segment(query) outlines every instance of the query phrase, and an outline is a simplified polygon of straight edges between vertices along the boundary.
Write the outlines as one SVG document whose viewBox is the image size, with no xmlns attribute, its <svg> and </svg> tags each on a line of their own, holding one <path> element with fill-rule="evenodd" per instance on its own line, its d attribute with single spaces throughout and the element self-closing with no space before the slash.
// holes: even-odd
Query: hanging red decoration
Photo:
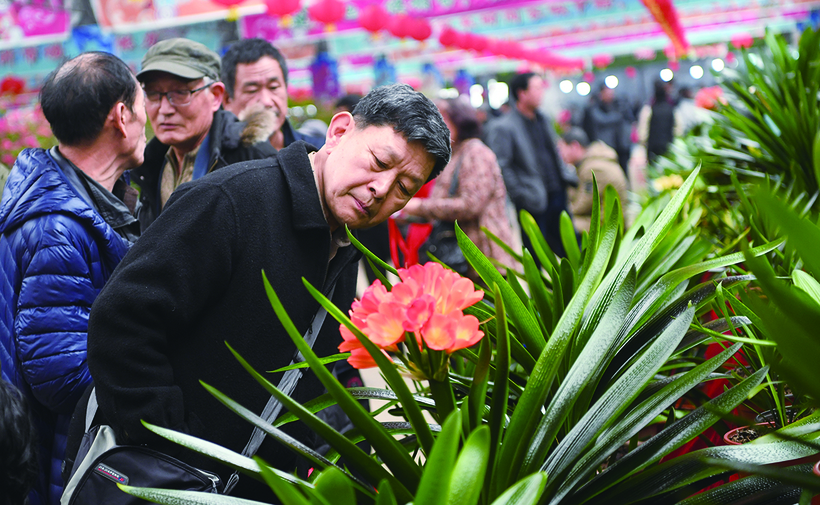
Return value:
<svg viewBox="0 0 820 505">
<path fill-rule="evenodd" d="M 7 76 L 0 81 L 0 95 L 17 95 L 23 93 L 25 90 L 25 82 L 22 78 L 18 78 L 13 76 Z"/>
<path fill-rule="evenodd" d="M 358 20 L 360 26 L 369 31 L 374 33 L 379 31 L 385 27 L 389 18 L 387 11 L 380 5 L 373 4 L 367 6 L 361 10 Z"/>
<path fill-rule="evenodd" d="M 592 57 L 592 62 L 595 67 L 601 69 L 606 68 L 614 62 L 614 57 L 609 54 L 600 54 Z"/>
<path fill-rule="evenodd" d="M 282 17 L 290 15 L 300 10 L 301 8 L 301 0 L 264 0 L 267 7 L 267 15 L 274 17 Z"/>
<path fill-rule="evenodd" d="M 730 40 L 732 44 L 735 48 L 740 49 L 746 49 L 751 47 L 754 43 L 754 39 L 751 34 L 744 32 L 733 35 Z"/>
<path fill-rule="evenodd" d="M 583 80 L 588 83 L 593 83 L 595 78 L 593 73 L 591 72 L 585 72 L 583 75 Z"/>
<path fill-rule="evenodd" d="M 680 63 L 677 61 L 671 61 L 668 63 L 668 67 L 672 70 L 676 72 L 680 69 Z"/>
<path fill-rule="evenodd" d="M 386 27 L 388 32 L 392 35 L 398 38 L 405 38 L 410 35 L 409 30 L 410 30 L 411 18 L 405 14 L 398 14 L 400 15 L 391 16 L 388 21 Z"/>
<path fill-rule="evenodd" d="M 637 70 L 634 66 L 629 66 L 624 69 L 626 77 L 630 78 L 631 79 L 635 78 L 637 75 Z"/>
<path fill-rule="evenodd" d="M 445 26 L 442 30 L 439 36 L 439 41 L 443 46 L 448 47 L 452 47 L 456 45 L 456 41 L 459 39 L 459 33 L 455 30 L 448 26 Z"/>
<path fill-rule="evenodd" d="M 409 20 L 408 35 L 412 38 L 418 41 L 423 41 L 429 38 L 432 34 L 432 29 L 429 23 L 426 19 L 416 18 L 410 18 Z"/>
<path fill-rule="evenodd" d="M 311 19 L 326 24 L 334 24 L 344 19 L 345 13 L 345 4 L 339 0 L 320 0 L 316 3 L 308 8 L 308 14 Z"/>
<path fill-rule="evenodd" d="M 464 43 L 463 41 L 464 48 L 478 52 L 482 52 L 488 48 L 489 42 L 487 38 L 483 36 L 474 34 L 466 34 Z"/>
<path fill-rule="evenodd" d="M 678 58 L 685 55 L 690 45 L 687 40 L 677 12 L 675 8 L 672 0 L 641 0 L 670 39 Z"/>
<path fill-rule="evenodd" d="M 226 7 L 234 7 L 244 2 L 246 0 L 211 0 L 215 3 L 221 6 Z"/>
</svg>

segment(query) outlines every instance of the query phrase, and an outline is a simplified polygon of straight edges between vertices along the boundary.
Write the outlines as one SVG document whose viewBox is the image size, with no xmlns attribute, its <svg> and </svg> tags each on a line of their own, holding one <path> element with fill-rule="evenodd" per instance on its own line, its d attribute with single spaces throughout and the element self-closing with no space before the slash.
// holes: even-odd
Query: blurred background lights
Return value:
<svg viewBox="0 0 820 505">
<path fill-rule="evenodd" d="M 692 78 L 696 79 L 700 79 L 703 77 L 704 73 L 703 68 L 699 65 L 695 65 L 690 68 L 689 72 Z"/>
<path fill-rule="evenodd" d="M 559 88 L 562 92 L 566 94 L 570 93 L 573 89 L 574 87 L 573 83 L 569 80 L 564 80 L 559 83 Z"/>
<path fill-rule="evenodd" d="M 590 93 L 591 89 L 591 87 L 589 83 L 585 82 L 581 82 L 577 84 L 576 89 L 578 94 L 582 96 L 586 96 Z"/>
<path fill-rule="evenodd" d="M 666 68 L 660 71 L 660 77 L 664 82 L 668 82 L 672 80 L 674 76 L 674 72 L 670 69 Z"/>
<path fill-rule="evenodd" d="M 613 89 L 617 87 L 619 83 L 619 81 L 617 77 L 613 75 L 610 75 L 605 78 L 605 83 L 608 88 Z"/>
</svg>

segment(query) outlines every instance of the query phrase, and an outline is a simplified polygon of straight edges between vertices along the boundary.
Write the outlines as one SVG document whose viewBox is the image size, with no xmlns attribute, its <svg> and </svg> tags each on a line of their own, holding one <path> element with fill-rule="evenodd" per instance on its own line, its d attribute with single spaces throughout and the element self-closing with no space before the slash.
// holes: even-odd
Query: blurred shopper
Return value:
<svg viewBox="0 0 820 505">
<path fill-rule="evenodd" d="M 26 149 L 19 155 L 9 177 L 0 207 L 0 268 L 4 282 L 0 284 L 0 333 L 0 367 L 3 379 L 17 387 L 31 403 L 39 444 L 40 480 L 32 496 L 32 505 L 59 503 L 63 485 L 60 475 L 70 417 L 76 404 L 91 379 L 86 360 L 88 318 L 92 303 L 141 230 L 133 213 L 137 194 L 121 177 L 126 170 L 139 166 L 144 159 L 146 114 L 144 96 L 126 63 L 107 53 L 85 53 L 65 63 L 47 77 L 40 92 L 41 107 L 59 144 L 50 150 Z"/>
<path fill-rule="evenodd" d="M 551 249 L 560 256 L 566 255 L 560 237 L 560 213 L 567 210 L 566 187 L 577 185 L 577 177 L 573 170 L 567 168 L 561 159 L 553 139 L 554 131 L 550 122 L 539 110 L 543 98 L 544 80 L 534 73 L 523 73 L 515 76 L 510 84 L 510 95 L 515 104 L 508 113 L 493 121 L 488 133 L 488 144 L 496 154 L 508 192 L 519 214 L 522 209 L 532 214 Z M 532 247 L 526 234 L 522 234 L 523 245 L 532 251 Z"/>
<path fill-rule="evenodd" d="M 640 142 L 646 146 L 648 163 L 653 163 L 656 158 L 665 154 L 674 137 L 675 119 L 675 105 L 672 82 L 665 82 L 659 79 L 654 82 L 654 95 L 651 103 L 644 106 L 641 111 L 638 123 L 638 131 Z"/>
<path fill-rule="evenodd" d="M 262 113 L 269 118 L 267 135 L 271 146 L 278 150 L 287 146 L 298 140 L 303 140 L 318 148 L 324 144 L 324 137 L 305 134 L 295 130 L 287 119 L 288 109 L 288 93 L 287 89 L 288 71 L 284 56 L 270 43 L 262 39 L 242 39 L 232 44 L 222 59 L 222 78 L 225 88 L 225 108 L 243 120 L 252 121 L 256 114 Z"/>
<path fill-rule="evenodd" d="M 437 104 L 450 131 L 453 145 L 453 158 L 438 178 L 430 195 L 423 199 L 415 198 L 409 201 L 402 213 L 430 221 L 435 220 L 452 222 L 457 220 L 459 226 L 487 257 L 494 259 L 503 265 L 513 266 L 513 259 L 499 245 L 489 239 L 480 228 L 484 227 L 508 245 L 512 243 L 511 227 L 506 212 L 506 191 L 503 178 L 495 154 L 480 140 L 481 122 L 475 110 L 464 97 L 441 101 Z M 471 267 L 466 274 L 478 283 L 481 279 Z M 455 174 L 457 178 L 454 194 L 449 195 Z"/>
<path fill-rule="evenodd" d="M 628 175 L 628 168 L 632 145 L 631 140 L 632 125 L 635 120 L 630 107 L 615 98 L 615 91 L 604 84 L 602 84 L 597 94 L 590 99 L 590 103 L 584 111 L 583 128 L 590 142 L 601 141 L 616 151 L 619 163 L 624 173 Z"/>
<path fill-rule="evenodd" d="M 202 44 L 184 38 L 174 38 L 157 43 L 149 49 L 142 61 L 141 71 L 136 75 L 145 92 L 147 110 L 155 135 L 146 147 L 144 165 L 131 172 L 132 181 L 140 187 L 141 208 L 139 218 L 143 231 L 155 220 L 174 191 L 180 184 L 200 178 L 209 172 L 233 163 L 272 156 L 276 151 L 266 142 L 268 129 L 261 123 L 242 123 L 230 112 L 220 109 L 226 89 L 219 76 L 221 66 L 219 56 Z"/>
<path fill-rule="evenodd" d="M 19 390 L 7 382 L 0 380 L 0 491 L 0 505 L 25 505 L 28 495 L 37 482 L 38 475 L 36 434 L 28 403 Z"/>
<path fill-rule="evenodd" d="M 297 350 L 270 305 L 263 283 L 263 270 L 301 335 L 310 327 L 320 305 L 301 284 L 303 278 L 325 294 L 341 311 L 348 311 L 354 298 L 360 253 L 348 242 L 345 227 L 356 229 L 378 224 L 403 207 L 425 182 L 444 169 L 450 157 L 449 132 L 434 104 L 405 84 L 379 87 L 363 98 L 353 114 L 339 113 L 332 118 L 324 146 L 318 151 L 302 141 L 289 145 L 271 158 L 233 165 L 184 186 L 173 195 L 166 209 L 135 245 L 93 306 L 89 336 L 89 366 L 94 377 L 101 418 L 117 432 L 117 441 L 165 448 L 193 466 L 221 474 L 224 480 L 232 471 L 216 462 L 163 440 L 145 428 L 140 420 L 185 432 L 241 453 L 254 428 L 217 403 L 199 381 L 204 381 L 255 413 L 261 413 L 271 397 L 231 355 L 225 340 L 257 370 L 272 370 L 288 365 Z M 256 454 L 277 468 L 306 477 L 309 463 L 269 436 Z M 332 355 L 342 341 L 338 324 L 326 318 L 313 348 L 318 356 Z M 301 404 L 320 395 L 324 389 L 314 374 L 307 369 L 291 396 Z M 243 475 L 233 492 L 234 496 L 268 501 L 271 491 L 265 484 Z M 304 443 L 310 443 L 314 435 L 302 422 L 285 425 L 282 430 Z M 278 382 L 282 374 L 274 374 L 269 380 Z"/>
<path fill-rule="evenodd" d="M 622 212 L 627 203 L 627 180 L 618 162 L 617 154 L 611 147 L 600 141 L 590 142 L 584 131 L 577 127 L 573 127 L 563 134 L 558 146 L 563 159 L 567 163 L 575 166 L 578 174 L 579 186 L 569 190 L 570 207 L 573 217 L 573 222 L 577 231 L 589 231 L 593 204 L 594 181 L 596 181 L 599 194 L 603 200 L 605 188 L 611 185 L 616 190 L 621 203 Z"/>
<path fill-rule="evenodd" d="M 674 117 L 674 137 L 682 137 L 687 134 L 695 127 L 705 122 L 709 121 L 709 113 L 704 109 L 696 105 L 694 98 L 693 90 L 688 87 L 682 87 L 679 91 L 679 97 L 675 108 Z"/>
</svg>

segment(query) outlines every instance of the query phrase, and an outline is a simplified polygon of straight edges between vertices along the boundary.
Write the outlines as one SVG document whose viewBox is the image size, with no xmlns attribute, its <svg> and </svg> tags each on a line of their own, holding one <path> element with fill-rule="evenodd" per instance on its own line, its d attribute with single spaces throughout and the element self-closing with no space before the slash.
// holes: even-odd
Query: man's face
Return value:
<svg viewBox="0 0 820 505">
<path fill-rule="evenodd" d="M 519 93 L 519 101 L 523 105 L 532 109 L 536 109 L 540 107 L 544 91 L 544 80 L 539 76 L 535 75 L 530 78 L 527 89 Z"/>
<path fill-rule="evenodd" d="M 611 103 L 614 99 L 614 90 L 607 87 L 603 87 L 600 92 L 600 98 L 602 102 L 607 103 Z"/>
<path fill-rule="evenodd" d="M 288 95 L 283 72 L 278 62 L 273 57 L 265 56 L 255 62 L 238 64 L 236 70 L 236 79 L 233 98 L 225 97 L 225 109 L 238 116 L 249 107 L 258 104 L 272 111 L 276 118 L 275 129 L 279 131 L 287 116 Z"/>
<path fill-rule="evenodd" d="M 210 129 L 213 119 L 213 115 L 220 107 L 225 86 L 220 82 L 216 82 L 206 88 L 196 92 L 190 97 L 190 103 L 183 105 L 172 105 L 166 96 L 161 96 L 158 101 L 146 100 L 146 109 L 156 136 L 164 144 L 187 150 L 191 150 L 198 145 Z M 144 89 L 147 96 L 154 92 L 164 93 L 179 90 L 194 90 L 204 85 L 205 79 L 187 81 L 167 73 L 158 72 L 144 81 Z"/>
<path fill-rule="evenodd" d="M 131 157 L 134 167 L 141 165 L 144 159 L 144 151 L 146 143 L 146 133 L 145 128 L 147 119 L 145 98 L 143 93 L 138 90 L 133 107 L 133 112 L 126 110 L 126 114 L 129 120 L 127 125 L 128 137 L 134 139 L 133 150 L 131 153 Z"/>
<path fill-rule="evenodd" d="M 349 114 L 342 113 L 333 117 L 327 136 L 327 143 L 322 150 L 327 153 L 324 163 L 317 167 L 321 190 L 329 223 L 332 230 L 345 224 L 353 229 L 370 227 L 384 221 L 391 215 L 404 207 L 408 201 L 424 184 L 432 171 L 435 159 L 418 143 L 409 143 L 389 126 L 371 126 L 361 130 L 356 128 Z M 340 131 L 338 118 L 343 115 L 349 123 L 344 131 Z"/>
</svg>

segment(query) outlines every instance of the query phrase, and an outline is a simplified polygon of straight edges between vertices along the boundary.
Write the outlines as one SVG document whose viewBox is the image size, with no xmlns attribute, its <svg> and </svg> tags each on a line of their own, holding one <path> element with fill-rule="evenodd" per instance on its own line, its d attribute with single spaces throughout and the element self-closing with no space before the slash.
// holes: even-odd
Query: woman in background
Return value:
<svg viewBox="0 0 820 505">
<path fill-rule="evenodd" d="M 506 190 L 500 169 L 493 151 L 480 140 L 481 124 L 477 112 L 464 97 L 444 100 L 437 102 L 445 122 L 450 129 L 453 152 L 450 162 L 436 180 L 435 185 L 428 198 L 413 198 L 402 211 L 402 215 L 430 221 L 458 221 L 458 225 L 486 256 L 507 267 L 513 267 L 513 258 L 480 229 L 484 227 L 506 244 L 511 245 L 513 237 L 509 220 L 506 211 Z M 455 171 L 458 170 L 458 181 L 454 192 L 450 191 Z M 481 280 L 471 267 L 466 275 L 475 281 Z"/>
</svg>

